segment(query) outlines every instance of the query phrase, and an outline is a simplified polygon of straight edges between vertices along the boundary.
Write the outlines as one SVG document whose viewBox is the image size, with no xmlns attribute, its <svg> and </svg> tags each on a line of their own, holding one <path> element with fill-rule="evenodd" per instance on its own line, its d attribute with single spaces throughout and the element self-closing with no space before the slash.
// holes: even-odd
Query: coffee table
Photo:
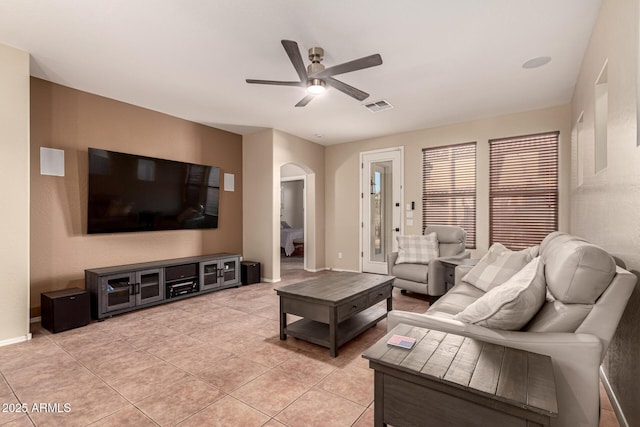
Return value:
<svg viewBox="0 0 640 427">
<path fill-rule="evenodd" d="M 397 427 L 430 425 L 447 427 L 464 426 L 474 427 L 495 426 L 548 426 L 558 413 L 555 383 L 551 358 L 548 356 L 488 343 L 454 334 L 407 325 L 399 324 L 363 354 L 375 371 L 374 380 L 374 426 L 381 427 L 390 424 Z M 388 345 L 387 341 L 394 335 L 408 336 L 417 339 L 411 350 Z"/>
<path fill-rule="evenodd" d="M 341 272 L 328 274 L 318 278 L 275 289 L 280 299 L 280 339 L 285 340 L 288 335 L 329 348 L 331 357 L 337 357 L 339 347 L 374 325 L 387 316 L 387 312 L 392 310 L 392 292 L 393 276 L 362 273 Z M 297 315 L 303 318 L 287 325 L 287 314 Z M 386 308 L 375 305 L 386 299 Z"/>
</svg>

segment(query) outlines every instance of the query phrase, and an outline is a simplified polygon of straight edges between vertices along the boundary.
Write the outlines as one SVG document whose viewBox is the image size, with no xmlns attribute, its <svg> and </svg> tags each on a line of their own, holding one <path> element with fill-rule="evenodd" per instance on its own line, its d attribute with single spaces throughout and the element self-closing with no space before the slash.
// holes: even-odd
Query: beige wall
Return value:
<svg viewBox="0 0 640 427">
<path fill-rule="evenodd" d="M 488 248 L 489 205 L 488 200 L 488 175 L 489 165 L 488 140 L 550 131 L 560 131 L 560 201 L 559 230 L 568 230 L 569 213 L 570 135 L 569 105 L 456 124 L 344 144 L 328 146 L 326 152 L 327 195 L 326 200 L 326 265 L 331 268 L 357 271 L 359 267 L 358 256 L 360 252 L 359 231 L 360 174 L 359 157 L 360 152 L 391 147 L 404 146 L 405 157 L 404 162 L 404 204 L 415 202 L 413 226 L 404 226 L 402 234 L 420 234 L 422 227 L 421 221 L 422 179 L 422 148 L 477 141 L 477 247 L 476 256 L 484 253 Z M 342 252 L 343 258 L 338 260 L 337 253 Z"/>
<path fill-rule="evenodd" d="M 84 269 L 98 267 L 221 252 L 242 253 L 242 145 L 240 136 L 131 105 L 79 91 L 38 79 L 31 78 L 31 308 L 39 308 L 41 292 L 72 287 L 84 288 Z M 220 207 L 219 228 L 211 230 L 185 230 L 87 235 L 86 230 L 88 161 L 87 148 L 92 147 L 181 161 L 219 166 L 222 173 L 233 173 L 236 178 L 236 192 L 220 192 Z M 39 147 L 50 147 L 65 150 L 65 177 L 43 176 L 39 173 Z"/>
<path fill-rule="evenodd" d="M 268 281 L 280 281 L 280 275 L 280 172 L 283 165 L 294 164 L 302 169 L 306 175 L 307 193 L 305 248 L 306 269 L 316 271 L 324 268 L 325 239 L 324 216 L 325 196 L 324 157 L 325 147 L 277 130 L 269 129 L 243 137 L 243 167 L 245 180 L 243 221 L 244 225 L 244 236 L 243 247 L 245 258 L 261 262 L 263 278 Z"/>
<path fill-rule="evenodd" d="M 625 261 L 627 268 L 637 273 L 640 269 L 640 222 L 637 215 L 640 210 L 640 149 L 637 145 L 636 128 L 638 37 L 638 1 L 604 0 L 582 65 L 571 106 L 571 121 L 573 125 L 571 204 L 571 232 L 598 244 Z M 640 384 L 637 380 L 640 376 L 638 357 L 640 353 L 640 290 L 637 286 L 602 365 L 629 425 L 640 425 Z M 594 85 L 606 60 L 608 60 L 608 92 L 607 149 L 608 167 L 598 173 L 594 174 Z M 583 162 L 583 184 L 578 187 L 578 142 L 580 146 L 579 154 Z M 583 128 L 578 136 L 576 122 L 583 113 Z"/>
<path fill-rule="evenodd" d="M 2 286 L 2 298 L 0 298 L 0 345 L 26 340 L 29 336 L 29 172 L 29 55 L 25 52 L 0 44 L 0 138 L 2 150 L 0 157 L 0 191 L 4 205 L 0 212 L 0 233 L 2 237 L 0 245 L 0 269 L 3 273 Z"/>
<path fill-rule="evenodd" d="M 261 274 L 264 279 L 272 281 L 279 278 L 279 272 L 274 276 L 274 265 L 279 263 L 279 250 L 274 253 L 273 244 L 275 236 L 275 222 L 278 217 L 273 212 L 274 198 L 273 187 L 274 183 L 273 140 L 273 129 L 268 129 L 252 134 L 243 136 L 243 173 L 244 177 L 243 200 L 243 253 L 245 259 L 260 262 L 261 266 Z"/>
</svg>

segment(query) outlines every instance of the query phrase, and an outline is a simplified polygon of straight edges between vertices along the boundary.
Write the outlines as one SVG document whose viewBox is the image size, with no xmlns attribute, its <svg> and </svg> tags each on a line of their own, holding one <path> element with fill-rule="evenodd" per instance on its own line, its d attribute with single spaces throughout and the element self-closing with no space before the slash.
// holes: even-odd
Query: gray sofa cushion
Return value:
<svg viewBox="0 0 640 427">
<path fill-rule="evenodd" d="M 464 282 L 460 282 L 434 303 L 428 310 L 429 314 L 435 314 L 439 312 L 451 315 L 455 315 L 464 310 L 469 305 L 485 294 L 484 292 L 474 286 Z"/>
<path fill-rule="evenodd" d="M 574 332 L 592 310 L 593 305 L 589 304 L 565 304 L 559 301 L 547 301 L 530 322 L 525 326 L 524 330 L 531 332 Z"/>
<path fill-rule="evenodd" d="M 545 263 L 545 274 L 548 288 L 554 297 L 558 300 L 565 303 L 588 304 L 593 304 L 608 286 L 616 273 L 616 264 L 612 257 L 604 250 L 579 238 L 563 233 L 553 233 L 543 240 L 541 247 L 541 255 Z"/>
</svg>

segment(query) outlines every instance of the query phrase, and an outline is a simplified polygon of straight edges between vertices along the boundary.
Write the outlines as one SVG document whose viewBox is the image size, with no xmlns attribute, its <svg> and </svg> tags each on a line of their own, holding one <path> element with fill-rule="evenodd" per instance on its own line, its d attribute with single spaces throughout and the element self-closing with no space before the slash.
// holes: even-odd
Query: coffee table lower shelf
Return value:
<svg viewBox="0 0 640 427">
<path fill-rule="evenodd" d="M 337 324 L 337 347 L 341 346 L 376 324 L 387 316 L 387 310 L 379 306 L 373 306 Z M 300 319 L 286 326 L 285 330 L 285 334 L 325 347 L 331 348 L 329 324 L 306 319 Z"/>
</svg>

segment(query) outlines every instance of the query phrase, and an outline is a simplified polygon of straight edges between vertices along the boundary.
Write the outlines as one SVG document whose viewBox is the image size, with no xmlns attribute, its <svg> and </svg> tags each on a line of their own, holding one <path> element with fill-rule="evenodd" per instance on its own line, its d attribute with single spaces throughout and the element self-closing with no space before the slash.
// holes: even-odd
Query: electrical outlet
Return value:
<svg viewBox="0 0 640 427">
<path fill-rule="evenodd" d="M 342 252 L 338 252 L 338 259 L 342 259 Z"/>
</svg>

